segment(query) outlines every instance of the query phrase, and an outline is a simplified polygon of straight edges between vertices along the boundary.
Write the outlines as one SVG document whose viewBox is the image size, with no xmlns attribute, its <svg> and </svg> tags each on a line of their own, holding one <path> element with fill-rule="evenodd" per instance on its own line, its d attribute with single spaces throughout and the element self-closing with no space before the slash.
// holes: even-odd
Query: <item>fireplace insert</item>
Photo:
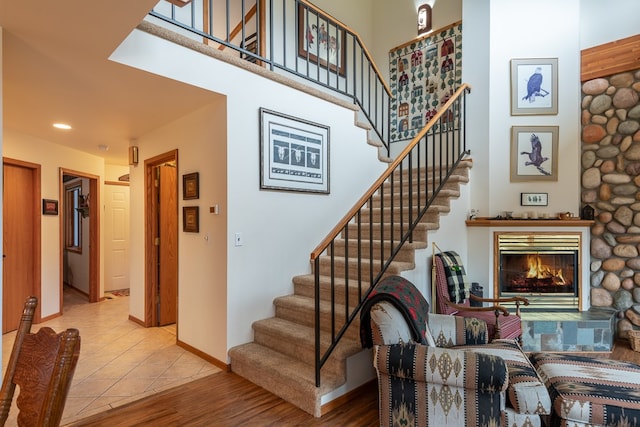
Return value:
<svg viewBox="0 0 640 427">
<path fill-rule="evenodd" d="M 517 295 L 527 297 L 530 301 L 532 309 L 577 309 L 580 283 L 579 270 L 580 248 L 580 236 L 576 234 L 556 234 L 536 233 L 518 234 L 511 233 L 497 235 L 497 245 L 496 274 L 498 297 L 508 297 Z"/>
</svg>

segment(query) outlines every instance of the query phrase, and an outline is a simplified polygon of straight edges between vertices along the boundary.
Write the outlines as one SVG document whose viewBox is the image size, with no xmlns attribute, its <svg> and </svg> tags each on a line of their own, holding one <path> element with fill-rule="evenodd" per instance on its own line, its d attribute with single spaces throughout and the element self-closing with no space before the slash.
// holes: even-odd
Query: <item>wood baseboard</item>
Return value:
<svg viewBox="0 0 640 427">
<path fill-rule="evenodd" d="M 177 339 L 176 345 L 205 360 L 223 370 L 227 372 L 231 372 L 231 367 L 230 365 L 219 360 Z"/>
</svg>

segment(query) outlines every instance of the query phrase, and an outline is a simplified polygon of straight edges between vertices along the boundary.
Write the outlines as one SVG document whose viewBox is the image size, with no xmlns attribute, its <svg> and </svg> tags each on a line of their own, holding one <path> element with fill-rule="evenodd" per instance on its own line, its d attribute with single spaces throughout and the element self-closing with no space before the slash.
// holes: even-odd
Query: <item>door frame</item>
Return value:
<svg viewBox="0 0 640 427">
<path fill-rule="evenodd" d="M 6 157 L 3 157 L 3 169 L 5 164 L 13 166 L 26 168 L 32 170 L 34 181 L 33 187 L 31 192 L 33 199 L 34 219 L 32 224 L 33 232 L 33 257 L 34 261 L 33 270 L 33 289 L 31 289 L 31 294 L 37 297 L 40 302 L 37 307 L 34 318 L 36 324 L 41 322 L 41 308 L 42 304 L 41 297 L 42 278 L 41 269 L 42 260 L 41 235 L 41 190 L 41 165 L 34 163 Z M 7 285 L 2 282 L 3 289 Z M 4 267 L 4 259 L 3 261 L 3 269 Z"/>
<path fill-rule="evenodd" d="M 169 162 L 174 162 L 178 171 L 178 150 L 176 149 L 148 159 L 144 160 L 145 170 L 145 206 L 144 210 L 145 220 L 145 308 L 144 325 L 147 327 L 154 327 L 158 324 L 157 305 L 156 303 L 158 296 L 156 285 L 158 281 L 158 273 L 156 265 L 156 260 L 158 256 L 158 250 L 155 244 L 156 231 L 158 227 L 158 200 L 153 196 L 157 193 L 154 189 L 156 177 L 154 171 L 156 167 Z M 178 268 L 178 257 L 176 257 L 176 271 Z M 177 196 L 178 188 L 176 188 L 176 198 Z M 179 180 L 175 180 L 177 186 Z M 177 285 L 179 289 L 179 280 Z"/>
<path fill-rule="evenodd" d="M 59 170 L 59 192 L 61 200 L 64 200 L 65 188 L 63 178 L 65 174 L 87 179 L 89 182 L 89 220 L 89 302 L 92 303 L 101 301 L 100 286 L 100 232 L 99 228 L 100 222 L 100 195 L 98 183 L 100 178 L 99 176 L 60 167 Z M 63 237 L 64 223 L 64 213 L 59 215 L 60 270 L 60 312 L 63 312 L 64 261 L 65 241 Z M 62 208 L 61 212 L 65 212 Z"/>
</svg>

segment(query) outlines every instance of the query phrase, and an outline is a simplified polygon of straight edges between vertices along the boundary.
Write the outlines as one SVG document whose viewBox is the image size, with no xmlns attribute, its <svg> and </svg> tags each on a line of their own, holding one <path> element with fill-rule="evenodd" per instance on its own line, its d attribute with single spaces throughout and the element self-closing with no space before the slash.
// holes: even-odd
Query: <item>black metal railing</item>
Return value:
<svg viewBox="0 0 640 427">
<path fill-rule="evenodd" d="M 320 387 L 320 371 L 358 314 L 363 303 L 377 283 L 386 275 L 396 273 L 394 265 L 403 265 L 398 256 L 418 234 L 428 232 L 423 219 L 451 175 L 467 153 L 465 129 L 465 96 L 471 89 L 463 84 L 409 144 L 383 174 L 311 254 L 315 280 L 315 367 L 316 385 Z M 389 113 L 391 92 L 358 35 L 340 22 L 303 0 L 193 0 L 189 5 L 179 8 L 167 2 L 161 2 L 150 12 L 150 16 L 172 25 L 174 29 L 202 38 L 204 43 L 211 44 L 249 61 L 323 87 L 354 100 L 389 153 Z"/>
<path fill-rule="evenodd" d="M 334 93 L 351 100 L 358 105 L 362 113 L 389 154 L 389 112 L 391 92 L 357 33 L 313 5 L 303 0 L 194 0 L 181 8 L 166 1 L 159 2 L 149 14 L 155 22 L 171 24 L 173 29 L 202 38 L 204 42 L 275 71 L 329 89 Z"/>
<path fill-rule="evenodd" d="M 425 233 L 422 241 L 426 242 L 427 224 L 422 220 L 453 172 L 468 153 L 464 128 L 465 106 L 465 95 L 471 90 L 464 84 L 412 141 L 398 157 L 323 241 L 311 254 L 311 262 L 314 267 L 315 285 L 315 307 L 316 385 L 320 386 L 320 371 L 344 334 L 358 314 L 362 305 L 375 286 L 386 275 L 400 272 L 392 267 L 396 262 L 402 270 L 402 262 L 396 260 L 404 245 L 412 242 L 417 233 Z M 339 276 L 337 270 L 344 274 Z"/>
</svg>

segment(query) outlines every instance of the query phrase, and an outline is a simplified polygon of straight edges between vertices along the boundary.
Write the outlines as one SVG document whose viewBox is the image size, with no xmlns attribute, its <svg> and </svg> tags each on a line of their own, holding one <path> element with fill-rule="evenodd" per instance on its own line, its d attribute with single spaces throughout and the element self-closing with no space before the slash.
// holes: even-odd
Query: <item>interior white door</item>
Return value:
<svg viewBox="0 0 640 427">
<path fill-rule="evenodd" d="M 106 183 L 104 187 L 105 201 L 105 216 L 104 220 L 105 240 L 105 291 L 124 289 L 129 288 L 129 247 L 130 243 L 129 236 L 130 225 L 129 214 L 129 185 L 115 185 Z"/>
</svg>

